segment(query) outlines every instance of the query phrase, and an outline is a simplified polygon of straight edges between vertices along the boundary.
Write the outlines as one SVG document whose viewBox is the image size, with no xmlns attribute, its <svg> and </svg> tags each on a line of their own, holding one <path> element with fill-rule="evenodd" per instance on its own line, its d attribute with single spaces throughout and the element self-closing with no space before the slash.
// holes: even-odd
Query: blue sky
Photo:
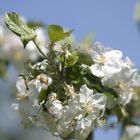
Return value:
<svg viewBox="0 0 140 140">
<path fill-rule="evenodd" d="M 133 18 L 133 14 L 134 6 L 136 1 L 134 0 L 105 0 L 67 0 L 35 0 L 29 1 L 25 0 L 21 1 L 6 0 L 2 0 L 0 4 L 0 14 L 4 14 L 7 11 L 14 11 L 18 12 L 22 15 L 28 19 L 39 20 L 48 24 L 53 24 L 51 23 L 59 24 L 67 28 L 73 29 L 75 30 L 74 34 L 77 40 L 81 39 L 89 32 L 94 32 L 96 41 L 100 41 L 106 46 L 114 48 L 120 49 L 134 61 L 140 69 L 139 55 L 140 49 L 140 33 L 136 24 Z"/>
<path fill-rule="evenodd" d="M 47 24 L 59 24 L 65 27 L 71 29 L 75 29 L 74 34 L 77 40 L 81 40 L 88 32 L 95 32 L 95 40 L 102 42 L 105 46 L 114 48 L 119 49 L 123 51 L 124 55 L 128 55 L 136 65 L 136 66 L 140 68 L 140 31 L 137 26 L 133 18 L 134 5 L 136 1 L 134 0 L 95 0 L 56 0 L 29 0 L 16 0 L 18 1 L 10 0 L 1 0 L 0 5 L 0 15 L 2 15 L 8 11 L 14 11 L 18 12 L 22 15 L 28 19 L 33 20 L 38 20 L 46 23 Z M 96 136 L 95 134 L 96 140 L 103 140 L 103 138 L 109 140 L 118 140 L 117 135 L 118 129 L 105 134 L 103 131 L 97 131 Z"/>
</svg>

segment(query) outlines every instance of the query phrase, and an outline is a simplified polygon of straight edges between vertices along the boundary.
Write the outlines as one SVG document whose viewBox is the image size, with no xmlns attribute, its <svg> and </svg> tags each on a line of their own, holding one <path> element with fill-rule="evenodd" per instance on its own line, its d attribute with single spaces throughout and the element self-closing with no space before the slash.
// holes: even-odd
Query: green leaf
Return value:
<svg viewBox="0 0 140 140">
<path fill-rule="evenodd" d="M 79 56 L 77 51 L 73 51 L 68 57 L 65 62 L 65 66 L 68 67 L 69 67 L 77 63 L 78 62 Z"/>
<path fill-rule="evenodd" d="M 83 76 L 80 74 L 82 70 L 81 66 L 80 66 L 76 64 L 77 65 L 70 66 L 72 67 L 67 67 L 65 70 L 65 74 L 66 82 L 67 84 L 71 84 L 74 85 L 75 88 L 78 89 L 85 83 L 83 79 Z"/>
<path fill-rule="evenodd" d="M 61 26 L 57 25 L 48 25 L 48 34 L 49 38 L 52 43 L 62 40 L 69 36 L 73 31 L 74 30 L 67 31 L 69 32 L 64 32 L 63 28 Z"/>
<path fill-rule="evenodd" d="M 38 97 L 38 101 L 39 105 L 43 100 L 45 100 L 47 96 L 46 92 L 47 91 L 42 89 L 40 92 L 39 96 Z"/>
<path fill-rule="evenodd" d="M 33 29 L 29 28 L 26 24 L 20 17 L 17 13 L 13 12 L 9 13 L 5 13 L 7 14 L 4 16 L 4 21 L 9 29 L 13 32 L 20 37 L 24 45 L 26 45 L 29 41 L 34 39 L 36 36 L 36 35 Z"/>
<path fill-rule="evenodd" d="M 89 54 L 84 52 L 80 52 L 79 55 L 79 63 L 84 64 L 89 66 L 93 64 L 94 63 L 92 58 Z"/>
<path fill-rule="evenodd" d="M 106 92 L 102 93 L 107 96 L 106 107 L 106 108 L 111 109 L 116 106 L 117 102 L 117 99 L 111 94 L 113 93 Z"/>
</svg>

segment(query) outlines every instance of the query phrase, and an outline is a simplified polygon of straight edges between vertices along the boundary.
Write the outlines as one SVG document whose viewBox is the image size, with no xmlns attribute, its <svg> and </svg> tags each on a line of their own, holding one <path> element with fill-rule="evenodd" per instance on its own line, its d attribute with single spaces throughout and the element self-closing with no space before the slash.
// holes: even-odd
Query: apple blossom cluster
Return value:
<svg viewBox="0 0 140 140">
<path fill-rule="evenodd" d="M 75 92 L 73 86 L 68 85 L 64 88 L 66 88 L 66 93 L 64 93 L 64 96 L 69 97 L 69 99 L 62 101 L 59 99 L 57 93 L 52 92 L 48 95 L 48 99 L 44 100 L 43 101 L 39 103 L 38 97 L 41 90 L 43 89 L 47 89 L 49 85 L 53 84 L 51 78 L 46 75 L 42 74 L 40 74 L 37 78 L 30 81 L 28 81 L 26 86 L 25 84 L 23 79 L 18 79 L 17 84 L 18 91 L 17 98 L 19 102 L 12 105 L 15 109 L 21 113 L 27 119 L 28 119 L 38 127 L 42 127 L 52 132 L 54 135 L 59 136 L 63 138 L 70 136 L 80 140 L 87 138 L 87 137 L 97 123 L 104 114 L 106 101 L 106 96 L 100 93 L 94 93 L 93 90 L 89 89 L 86 84 L 82 85 L 79 90 L 79 92 Z M 44 82 L 40 82 L 41 78 L 42 78 Z M 26 87 L 27 85 L 28 87 L 28 91 Z M 45 81 L 46 79 L 47 83 Z"/>
<path fill-rule="evenodd" d="M 140 76 L 138 70 L 134 66 L 128 57 L 124 57 L 121 51 L 105 47 L 99 42 L 95 42 L 86 48 L 81 48 L 81 46 L 71 44 L 64 39 L 70 36 L 72 30 L 65 32 L 61 26 L 57 25 L 48 25 L 48 30 L 49 43 L 44 47 L 47 51 L 42 50 L 38 41 L 37 36 L 35 31 L 27 26 L 19 16 L 17 13 L 6 13 L 4 20 L 8 28 L 19 36 L 25 48 L 29 41 L 32 41 L 42 56 L 42 60 L 36 63 L 28 62 L 28 73 L 20 74 L 16 84 L 18 91 L 16 95 L 16 102 L 12 104 L 12 107 L 20 113 L 23 117 L 25 125 L 32 123 L 38 127 L 41 127 L 52 132 L 53 135 L 58 136 L 64 139 L 72 139 L 85 140 L 93 129 L 105 125 L 105 121 L 109 115 L 114 114 L 118 116 L 118 121 L 124 118 L 122 109 L 123 110 L 126 104 L 130 103 L 133 96 L 137 95 L 137 90 L 140 86 Z"/>
<path fill-rule="evenodd" d="M 48 62 L 45 60 L 32 66 L 33 71 L 41 71 L 42 73 L 38 75 L 33 80 L 27 81 L 23 77 L 19 77 L 17 84 L 18 93 L 17 94 L 18 104 L 13 104 L 14 108 L 24 115 L 27 118 L 38 126 L 43 127 L 51 131 L 55 135 L 63 137 L 66 137 L 71 134 L 77 139 L 85 139 L 95 126 L 97 125 L 104 114 L 106 106 L 107 96 L 102 93 L 97 92 L 96 89 L 91 89 L 86 86 L 86 81 L 77 91 L 73 84 L 63 83 L 64 87 L 62 96 L 66 97 L 63 99 L 52 89 L 48 95 L 42 95 L 47 97 L 40 101 L 39 102 L 41 94 L 46 94 L 46 92 L 44 93 L 49 87 L 55 83 L 54 79 L 45 71 L 48 66 Z M 140 76 L 137 69 L 133 67 L 131 62 L 127 57 L 124 61 L 122 58 L 122 52 L 116 50 L 105 48 L 101 43 L 97 42 L 93 44 L 93 48 L 89 52 L 94 62 L 91 66 L 84 65 L 93 75 L 101 78 L 102 85 L 109 87 L 115 90 L 118 95 L 118 99 L 119 104 L 124 105 L 130 102 L 131 98 L 135 94 L 135 88 L 140 86 Z M 67 57 L 72 54 L 67 50 L 65 55 Z M 115 103 L 107 108 L 112 108 L 116 102 Z M 83 68 L 82 64 L 79 65 Z M 72 83 L 73 81 L 69 82 Z"/>
<path fill-rule="evenodd" d="M 101 77 L 101 81 L 104 86 L 107 86 L 114 89 L 116 91 L 120 98 L 119 100 L 121 104 L 125 105 L 130 102 L 130 101 L 132 97 L 135 93 L 135 89 L 140 86 L 140 76 L 137 69 L 133 66 L 133 64 L 129 58 L 127 57 L 123 59 L 122 52 L 118 50 L 114 50 L 109 48 L 105 48 L 102 44 L 97 42 L 97 43 L 94 44 L 93 49 L 91 52 L 91 53 L 94 63 L 95 64 L 91 65 L 90 69 L 93 75 L 98 76 L 96 77 Z"/>
</svg>

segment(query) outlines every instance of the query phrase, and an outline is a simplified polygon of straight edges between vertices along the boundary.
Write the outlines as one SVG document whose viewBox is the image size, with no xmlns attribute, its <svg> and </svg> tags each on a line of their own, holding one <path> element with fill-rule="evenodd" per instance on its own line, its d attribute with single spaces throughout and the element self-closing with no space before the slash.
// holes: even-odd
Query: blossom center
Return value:
<svg viewBox="0 0 140 140">
<path fill-rule="evenodd" d="M 88 102 L 87 104 L 84 104 L 83 108 L 85 112 L 86 110 L 86 114 L 87 112 L 88 114 L 94 112 L 95 110 L 92 104 L 90 103 L 92 102 Z"/>
<path fill-rule="evenodd" d="M 125 83 L 121 82 L 120 84 L 119 82 L 119 89 L 120 87 L 123 91 L 124 90 L 128 89 L 128 85 Z"/>
<path fill-rule="evenodd" d="M 98 59 L 99 64 L 102 64 L 102 66 L 105 62 L 105 56 L 104 55 L 100 55 Z"/>
<path fill-rule="evenodd" d="M 37 79 L 41 81 L 40 82 L 45 84 L 46 85 L 50 84 L 49 83 L 49 82 L 48 78 L 41 75 L 37 76 Z"/>
</svg>

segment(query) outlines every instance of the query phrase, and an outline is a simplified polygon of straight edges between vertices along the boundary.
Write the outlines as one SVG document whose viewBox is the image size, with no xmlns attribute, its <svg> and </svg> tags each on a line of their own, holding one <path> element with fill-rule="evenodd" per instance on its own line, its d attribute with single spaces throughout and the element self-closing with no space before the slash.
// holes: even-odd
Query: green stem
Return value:
<svg viewBox="0 0 140 140">
<path fill-rule="evenodd" d="M 37 42 L 35 38 L 33 41 L 37 48 L 40 53 L 47 59 L 47 57 L 42 51 L 39 47 L 38 43 Z"/>
<path fill-rule="evenodd" d="M 93 131 L 91 132 L 90 133 L 86 140 L 93 140 Z"/>
</svg>

